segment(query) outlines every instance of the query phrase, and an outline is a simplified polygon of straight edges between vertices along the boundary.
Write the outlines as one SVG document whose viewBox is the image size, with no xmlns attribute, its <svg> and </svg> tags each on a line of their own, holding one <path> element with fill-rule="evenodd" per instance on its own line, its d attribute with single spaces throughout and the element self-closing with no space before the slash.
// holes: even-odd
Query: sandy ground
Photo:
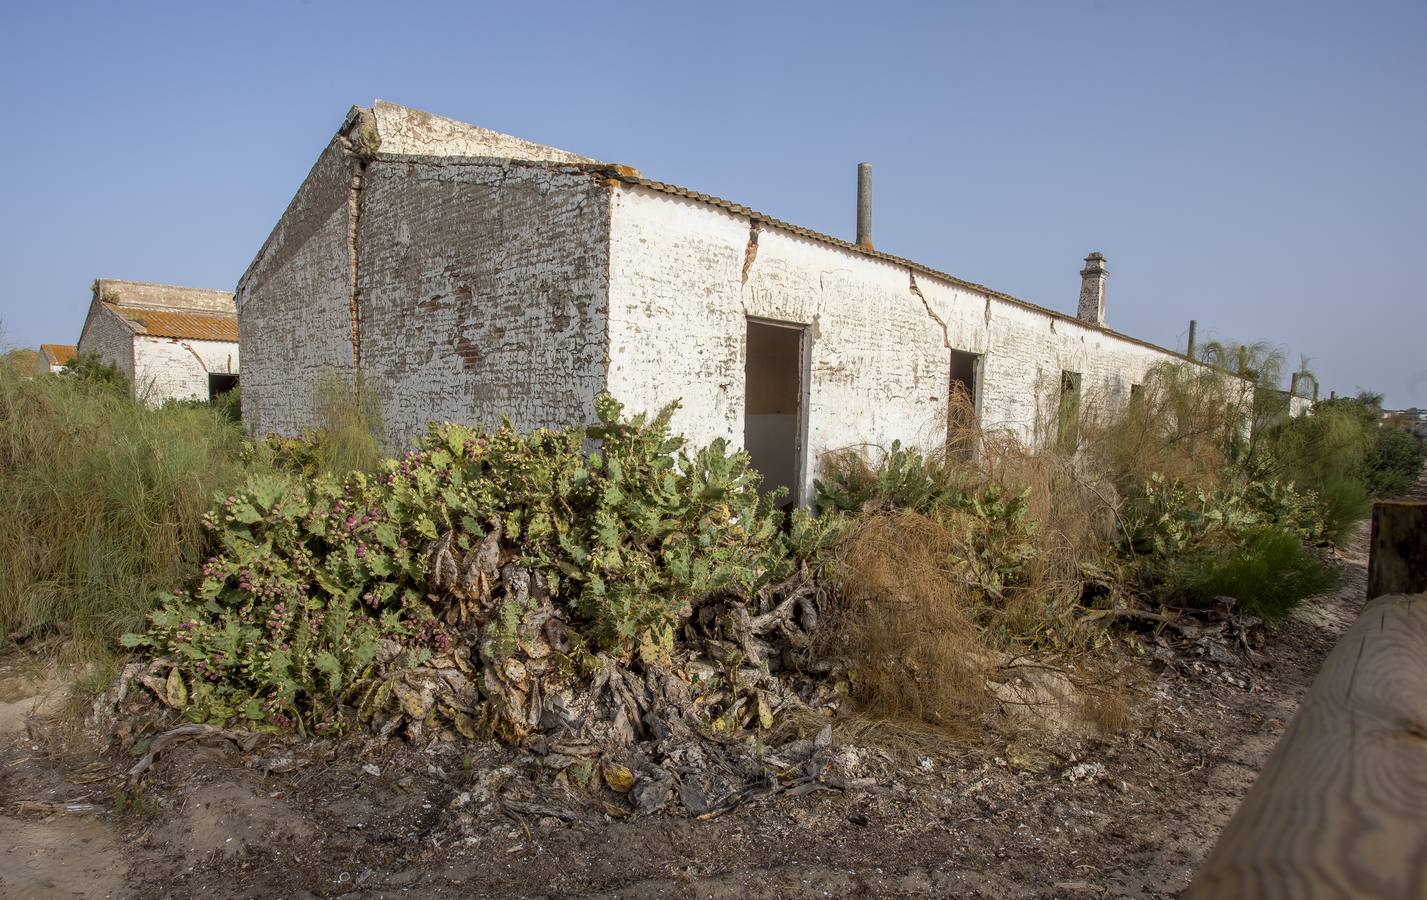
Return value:
<svg viewBox="0 0 1427 900">
<path fill-rule="evenodd" d="M 749 804 L 710 822 L 664 813 L 638 819 L 505 806 L 520 759 L 507 749 L 481 744 L 427 751 L 395 745 L 273 743 L 245 754 L 228 742 L 189 741 L 162 756 L 137 789 L 124 788 L 123 772 L 134 757 L 95 748 L 75 729 L 47 716 L 58 708 L 44 681 L 0 669 L 0 740 L 0 894 L 6 897 L 327 896 L 728 897 L 924 896 L 1013 897 L 1169 896 L 1183 890 L 1275 744 L 1329 649 L 1358 613 L 1365 588 L 1365 537 L 1338 558 L 1346 574 L 1338 591 L 1307 603 L 1290 621 L 1265 632 L 1256 661 L 1144 663 L 1134 727 L 1117 736 L 953 745 L 897 753 L 866 746 L 853 751 L 882 775 L 869 785 Z"/>
</svg>

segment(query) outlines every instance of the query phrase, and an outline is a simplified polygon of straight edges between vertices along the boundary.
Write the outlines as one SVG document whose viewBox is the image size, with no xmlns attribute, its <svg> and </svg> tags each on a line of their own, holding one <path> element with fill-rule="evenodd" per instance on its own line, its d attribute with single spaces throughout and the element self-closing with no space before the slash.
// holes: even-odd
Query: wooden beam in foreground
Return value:
<svg viewBox="0 0 1427 900">
<path fill-rule="evenodd" d="M 1372 601 L 1330 654 L 1297 714 L 1185 895 L 1191 898 L 1388 898 L 1427 897 L 1427 594 L 1384 596 Z"/>
</svg>

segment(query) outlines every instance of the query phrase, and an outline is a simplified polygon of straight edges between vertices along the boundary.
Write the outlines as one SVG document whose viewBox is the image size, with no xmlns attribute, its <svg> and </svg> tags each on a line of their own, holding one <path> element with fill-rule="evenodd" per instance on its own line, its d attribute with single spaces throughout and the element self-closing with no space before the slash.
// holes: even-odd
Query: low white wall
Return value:
<svg viewBox="0 0 1427 900">
<path fill-rule="evenodd" d="M 207 400 L 209 396 L 208 374 L 239 374 L 239 344 L 231 342 L 185 340 L 138 335 L 134 339 L 134 369 L 133 388 L 135 396 L 153 405 L 158 405 L 168 400 Z"/>
</svg>

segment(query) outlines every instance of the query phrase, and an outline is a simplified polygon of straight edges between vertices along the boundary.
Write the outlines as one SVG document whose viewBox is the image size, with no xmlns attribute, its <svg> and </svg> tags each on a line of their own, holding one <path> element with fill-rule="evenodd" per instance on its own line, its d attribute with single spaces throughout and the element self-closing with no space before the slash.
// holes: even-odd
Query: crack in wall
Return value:
<svg viewBox="0 0 1427 900">
<path fill-rule="evenodd" d="M 760 224 L 755 220 L 750 220 L 750 233 L 745 249 L 741 273 L 741 284 L 746 285 L 751 268 L 755 261 L 757 256 L 760 231 Z"/>
<path fill-rule="evenodd" d="M 349 311 L 354 373 L 361 369 L 361 345 L 358 264 L 358 232 L 361 210 L 361 195 L 367 162 L 359 153 L 351 152 L 349 144 L 349 158 L 354 161 L 348 199 L 348 233 L 347 237 L 349 260 Z"/>
<path fill-rule="evenodd" d="M 944 347 L 949 351 L 954 349 L 949 341 L 949 330 L 945 321 L 934 312 L 929 303 L 921 291 L 916 281 L 914 272 L 908 269 L 910 292 L 921 301 L 929 317 L 939 325 L 942 332 Z"/>
<path fill-rule="evenodd" d="M 202 358 L 192 346 L 185 341 L 176 342 L 193 356 L 198 363 L 200 368 L 207 374 L 208 370 Z"/>
<path fill-rule="evenodd" d="M 603 247 L 604 257 L 599 274 L 604 292 L 603 334 L 600 347 L 602 356 L 599 380 L 599 390 L 607 390 L 610 383 L 612 360 L 611 320 L 614 313 L 614 299 L 612 295 L 613 269 L 615 256 L 614 247 L 614 222 L 617 199 L 616 184 L 613 180 L 605 180 L 604 184 L 605 198 Z"/>
</svg>

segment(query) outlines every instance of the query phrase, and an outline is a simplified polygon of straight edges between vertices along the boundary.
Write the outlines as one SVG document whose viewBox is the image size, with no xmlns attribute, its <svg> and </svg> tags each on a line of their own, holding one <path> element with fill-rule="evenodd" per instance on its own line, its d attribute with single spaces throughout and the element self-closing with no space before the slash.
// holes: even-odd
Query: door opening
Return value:
<svg viewBox="0 0 1427 900">
<path fill-rule="evenodd" d="M 791 506 L 801 502 L 805 397 L 804 359 L 805 327 L 750 319 L 747 323 L 745 374 L 745 429 L 744 444 L 754 466 L 763 476 L 762 488 L 766 492 L 781 487 L 788 489 L 784 505 Z"/>
<path fill-rule="evenodd" d="M 978 398 L 976 390 L 980 356 L 967 352 L 951 350 L 950 382 L 947 409 L 947 454 L 959 457 L 971 457 L 975 452 Z"/>
<path fill-rule="evenodd" d="M 1074 454 L 1078 446 L 1081 408 L 1081 393 L 1082 377 L 1080 373 L 1063 371 L 1061 375 L 1061 383 L 1058 407 L 1056 442 L 1058 451 L 1068 454 Z"/>
<path fill-rule="evenodd" d="M 238 387 L 239 376 L 232 374 L 222 374 L 210 373 L 208 377 L 209 387 L 209 402 Z"/>
</svg>

